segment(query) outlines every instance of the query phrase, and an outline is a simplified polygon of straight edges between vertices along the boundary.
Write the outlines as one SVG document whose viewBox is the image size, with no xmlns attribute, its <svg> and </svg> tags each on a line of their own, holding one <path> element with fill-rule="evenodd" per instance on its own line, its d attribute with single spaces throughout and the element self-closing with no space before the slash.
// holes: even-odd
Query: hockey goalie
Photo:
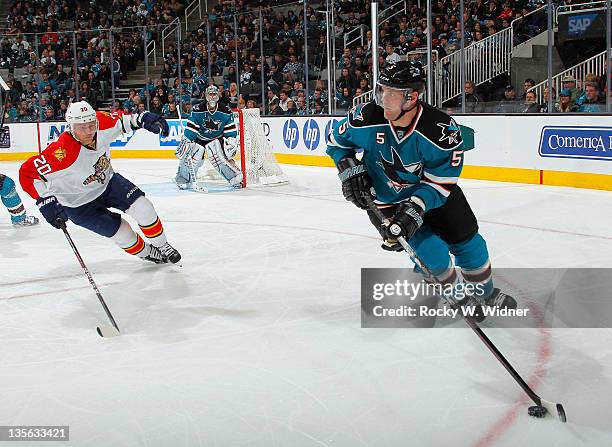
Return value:
<svg viewBox="0 0 612 447">
<path fill-rule="evenodd" d="M 204 163 L 206 156 L 217 173 L 233 187 L 241 187 L 243 179 L 243 173 L 234 160 L 238 147 L 236 136 L 237 132 L 232 111 L 226 106 L 219 102 L 219 91 L 216 86 L 212 85 L 205 90 L 205 101 L 194 104 L 191 113 L 188 118 L 183 138 L 176 151 L 176 156 L 180 159 L 175 181 L 180 189 L 196 189 L 198 171 Z"/>
<path fill-rule="evenodd" d="M 201 192 L 217 191 L 239 188 L 282 185 L 288 182 L 272 151 L 272 147 L 264 132 L 264 127 L 260 118 L 259 108 L 231 110 L 219 102 L 219 92 L 216 86 L 209 86 L 205 93 L 205 100 L 193 105 L 192 112 L 188 117 L 184 135 L 176 151 L 176 155 L 180 161 L 175 181 L 180 188 Z"/>
</svg>

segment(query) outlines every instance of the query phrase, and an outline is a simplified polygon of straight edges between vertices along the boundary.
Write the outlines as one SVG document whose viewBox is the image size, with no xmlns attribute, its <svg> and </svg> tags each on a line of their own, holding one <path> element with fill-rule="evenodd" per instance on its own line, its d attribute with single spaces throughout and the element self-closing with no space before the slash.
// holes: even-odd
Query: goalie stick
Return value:
<svg viewBox="0 0 612 447">
<path fill-rule="evenodd" d="M 536 405 L 529 408 L 529 415 L 540 418 L 545 416 L 547 413 L 556 414 L 558 418 L 561 422 L 566 422 L 566 413 L 561 403 L 555 403 L 547 401 L 538 396 L 525 381 L 472 318 L 462 312 L 459 312 L 468 325 L 519 385 L 527 395 Z M 441 282 L 420 258 L 404 238 L 400 236 L 397 239 L 414 263 L 431 279 L 440 284 Z M 368 194 L 364 194 L 363 196 L 370 209 L 382 223 L 383 225 L 388 226 L 390 222 L 379 209 Z M 460 305 L 453 296 L 443 296 L 442 298 L 454 309 L 459 309 Z"/>
<path fill-rule="evenodd" d="M 8 91 L 9 91 L 9 87 L 0 75 L 0 89 L 3 93 L 2 102 L 2 107 L 0 110 L 0 143 L 4 138 L 4 134 L 5 132 L 4 125 L 6 108 L 9 96 Z"/>
<path fill-rule="evenodd" d="M 118 336 L 120 335 L 120 331 L 111 313 L 94 280 L 91 274 L 86 266 L 67 229 L 65 222 L 61 222 L 61 228 L 66 238 L 92 287 L 105 312 L 111 323 L 111 325 L 101 325 L 96 328 L 98 334 L 102 337 L 106 338 Z"/>
</svg>

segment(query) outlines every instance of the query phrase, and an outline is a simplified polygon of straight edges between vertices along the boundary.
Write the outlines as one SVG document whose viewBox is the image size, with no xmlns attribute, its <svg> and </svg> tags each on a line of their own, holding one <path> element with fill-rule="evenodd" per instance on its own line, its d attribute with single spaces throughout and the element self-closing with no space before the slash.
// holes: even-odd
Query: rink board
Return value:
<svg viewBox="0 0 612 447">
<path fill-rule="evenodd" d="M 612 190 L 612 128 L 609 124 L 609 117 L 592 115 L 573 115 L 555 116 L 521 115 L 506 116 L 494 115 L 456 116 L 457 122 L 474 128 L 476 133 L 476 148 L 466 153 L 462 178 Z M 327 133 L 331 127 L 343 117 L 269 117 L 263 118 L 264 133 L 270 141 L 279 163 L 315 166 L 333 166 L 331 159 L 325 154 Z M 21 160 L 39 152 L 56 139 L 65 128 L 66 123 L 52 122 L 48 123 L 31 123 L 9 124 L 9 137 L 0 143 L 0 161 Z M 174 158 L 174 151 L 182 136 L 178 120 L 170 120 L 170 135 L 165 138 L 146 132 L 136 132 L 126 135 L 111 144 L 114 158 Z"/>
</svg>

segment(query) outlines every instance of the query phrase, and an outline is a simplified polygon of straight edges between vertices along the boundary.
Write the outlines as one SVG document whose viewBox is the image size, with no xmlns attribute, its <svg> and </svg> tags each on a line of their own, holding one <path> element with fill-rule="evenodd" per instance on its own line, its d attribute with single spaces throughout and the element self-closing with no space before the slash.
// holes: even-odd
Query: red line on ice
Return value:
<svg viewBox="0 0 612 447">
<path fill-rule="evenodd" d="M 520 399 L 514 404 L 512 408 L 499 418 L 488 431 L 483 434 L 471 447 L 485 447 L 490 446 L 507 431 L 514 422 L 519 414 L 519 411 L 527 412 L 527 406 L 533 404 L 531 400 L 521 391 L 522 395 Z M 537 352 L 536 366 L 534 370 L 526 381 L 534 392 L 541 382 L 541 378 L 545 370 L 545 365 L 551 357 L 551 336 L 549 330 L 542 328 L 544 319 L 539 307 L 535 305 L 531 307 L 538 329 L 541 342 Z M 511 284 L 516 290 L 520 290 L 515 284 Z M 505 372 L 502 369 L 501 373 Z"/>
</svg>

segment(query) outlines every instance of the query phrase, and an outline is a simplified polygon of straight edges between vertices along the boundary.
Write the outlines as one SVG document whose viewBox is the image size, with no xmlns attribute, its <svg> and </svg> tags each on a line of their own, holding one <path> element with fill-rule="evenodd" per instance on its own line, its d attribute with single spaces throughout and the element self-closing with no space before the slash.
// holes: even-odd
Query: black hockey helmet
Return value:
<svg viewBox="0 0 612 447">
<path fill-rule="evenodd" d="M 411 89 L 421 91 L 423 89 L 426 77 L 425 71 L 421 63 L 416 61 L 397 61 L 386 66 L 381 72 L 378 79 L 378 84 L 388 87 L 402 90 L 405 89 Z"/>
<path fill-rule="evenodd" d="M 380 74 L 375 87 L 375 100 L 377 104 L 387 110 L 391 110 L 395 109 L 399 110 L 395 120 L 399 119 L 407 112 L 416 107 L 425 88 L 425 71 L 421 63 L 416 61 L 397 61 L 386 66 Z M 406 104 L 414 100 L 412 95 L 414 92 L 418 93 L 418 98 L 413 104 L 406 107 Z M 395 97 L 400 99 L 399 107 L 397 100 L 389 99 Z"/>
</svg>

